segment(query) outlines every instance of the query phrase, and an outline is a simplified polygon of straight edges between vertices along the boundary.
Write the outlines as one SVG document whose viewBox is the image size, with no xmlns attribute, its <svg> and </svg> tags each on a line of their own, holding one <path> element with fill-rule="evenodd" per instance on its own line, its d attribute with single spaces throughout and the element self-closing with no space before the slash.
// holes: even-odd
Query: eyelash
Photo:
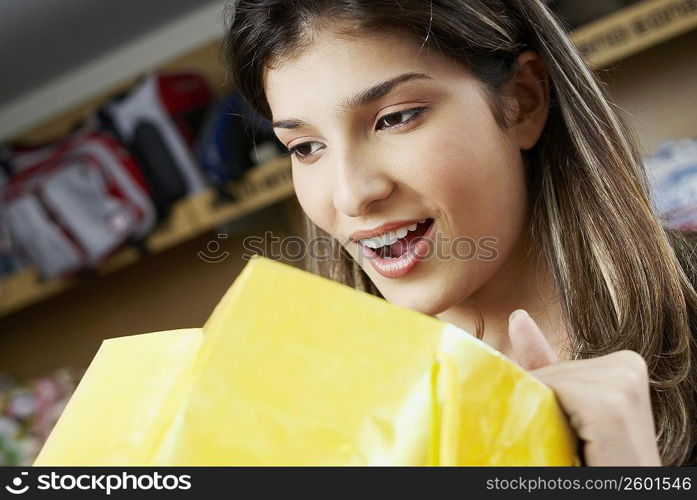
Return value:
<svg viewBox="0 0 697 500">
<path fill-rule="evenodd" d="M 378 120 L 378 124 L 386 119 L 397 117 L 401 115 L 405 115 L 412 114 L 407 119 L 397 124 L 380 129 L 375 129 L 379 132 L 382 132 L 386 130 L 397 130 L 406 126 L 423 113 L 427 109 L 423 107 L 418 108 L 412 108 L 392 113 L 385 115 Z M 316 141 L 309 141 L 304 143 L 299 144 L 288 149 L 291 156 L 295 157 L 298 161 L 303 162 L 316 153 L 320 149 L 317 149 L 310 153 L 303 156 L 298 155 L 298 148 L 318 142 Z"/>
</svg>

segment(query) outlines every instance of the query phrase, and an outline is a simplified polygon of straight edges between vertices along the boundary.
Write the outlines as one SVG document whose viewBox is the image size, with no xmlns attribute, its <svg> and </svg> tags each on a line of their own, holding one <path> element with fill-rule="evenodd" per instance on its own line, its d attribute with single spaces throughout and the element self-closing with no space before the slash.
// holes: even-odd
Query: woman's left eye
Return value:
<svg viewBox="0 0 697 500">
<path fill-rule="evenodd" d="M 381 130 L 401 128 L 410 122 L 423 112 L 425 108 L 415 108 L 392 113 L 391 113 L 380 118 L 377 123 L 376 130 Z M 383 124 L 386 126 L 379 126 Z"/>
</svg>

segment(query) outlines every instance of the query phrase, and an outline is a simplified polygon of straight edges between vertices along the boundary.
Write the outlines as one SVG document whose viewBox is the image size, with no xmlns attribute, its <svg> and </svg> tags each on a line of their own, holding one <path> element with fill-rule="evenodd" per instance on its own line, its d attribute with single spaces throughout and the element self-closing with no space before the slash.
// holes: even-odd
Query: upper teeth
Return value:
<svg viewBox="0 0 697 500">
<path fill-rule="evenodd" d="M 394 244 L 398 240 L 405 237 L 409 231 L 414 231 L 417 227 L 417 223 L 415 223 L 410 225 L 399 228 L 393 231 L 390 231 L 382 235 L 377 236 L 360 240 L 361 243 L 365 246 L 375 249 Z M 419 221 L 419 223 L 425 222 L 426 219 Z"/>
</svg>

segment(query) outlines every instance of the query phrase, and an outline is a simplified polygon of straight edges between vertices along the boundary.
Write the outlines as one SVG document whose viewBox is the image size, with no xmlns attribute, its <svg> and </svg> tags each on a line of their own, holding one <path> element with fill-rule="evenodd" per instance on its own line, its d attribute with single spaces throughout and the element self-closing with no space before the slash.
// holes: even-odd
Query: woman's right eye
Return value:
<svg viewBox="0 0 697 500">
<path fill-rule="evenodd" d="M 290 154 L 295 157 L 301 162 L 317 153 L 320 150 L 324 148 L 323 144 L 316 141 L 311 141 L 299 144 L 290 148 L 289 149 Z"/>
</svg>

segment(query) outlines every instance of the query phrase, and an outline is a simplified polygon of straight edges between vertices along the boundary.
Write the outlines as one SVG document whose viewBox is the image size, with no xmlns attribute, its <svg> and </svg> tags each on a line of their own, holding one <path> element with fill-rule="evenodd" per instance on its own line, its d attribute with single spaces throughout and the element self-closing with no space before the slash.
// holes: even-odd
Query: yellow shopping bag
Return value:
<svg viewBox="0 0 697 500">
<path fill-rule="evenodd" d="M 202 328 L 161 332 L 107 340 L 100 349 L 34 465 L 574 465 L 576 443 L 551 390 L 497 352 L 465 332 L 432 317 L 398 307 L 383 300 L 277 262 L 259 258 L 251 260 Z"/>
</svg>

